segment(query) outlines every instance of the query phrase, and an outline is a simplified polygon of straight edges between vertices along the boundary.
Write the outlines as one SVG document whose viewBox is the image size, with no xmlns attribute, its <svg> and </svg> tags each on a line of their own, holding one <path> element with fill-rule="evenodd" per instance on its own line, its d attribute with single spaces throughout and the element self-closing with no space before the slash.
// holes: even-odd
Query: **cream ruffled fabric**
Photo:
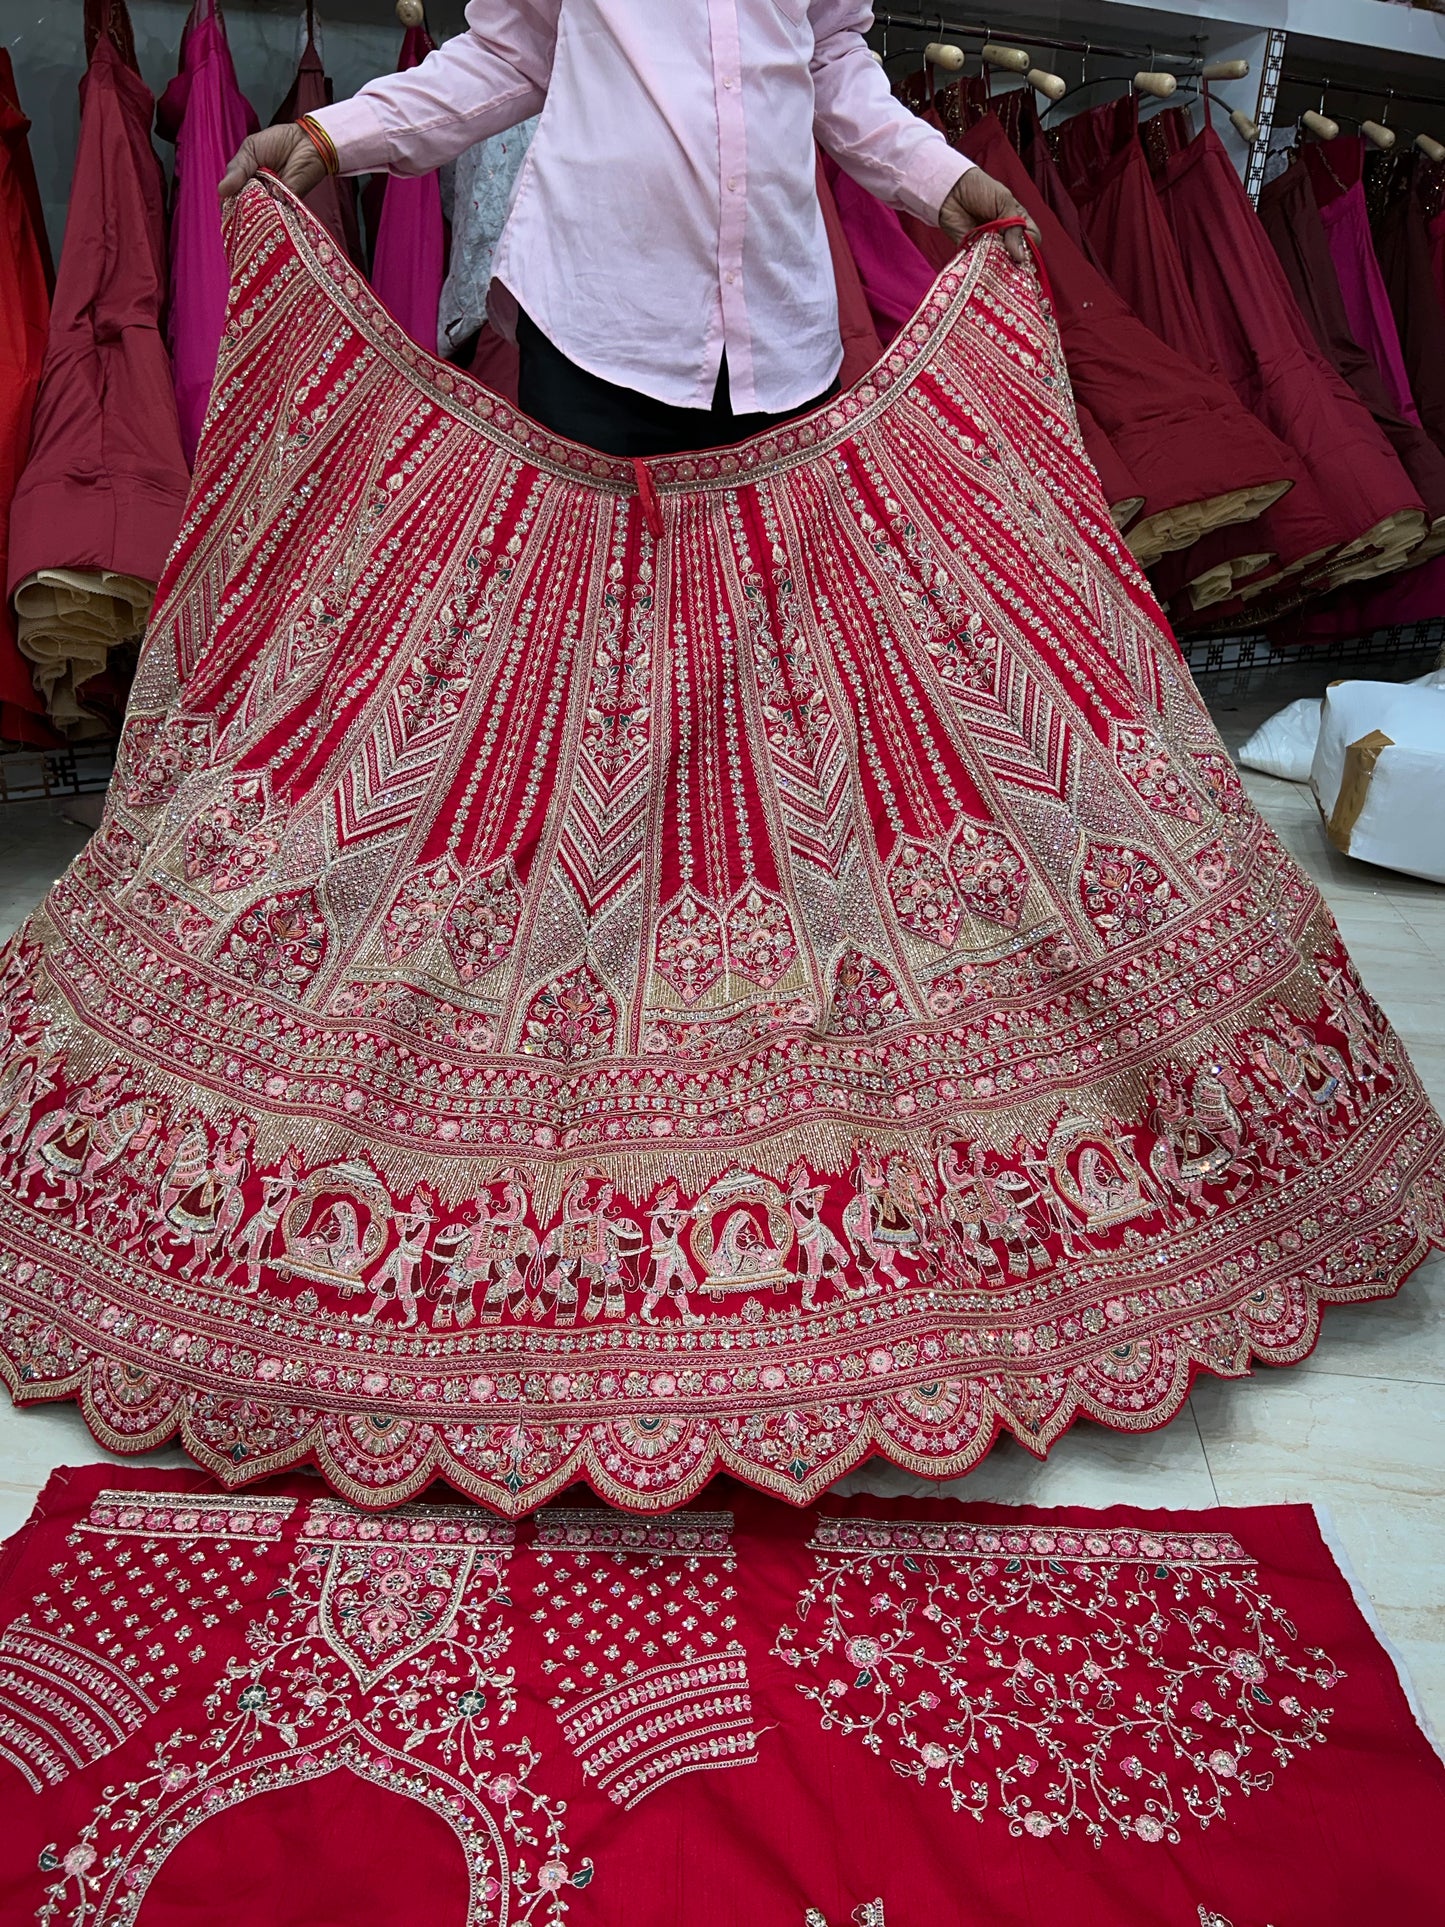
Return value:
<svg viewBox="0 0 1445 1927">
<path fill-rule="evenodd" d="M 125 574 L 44 568 L 22 581 L 14 595 L 19 648 L 34 667 L 35 683 L 55 727 L 72 740 L 83 740 L 108 733 L 108 725 L 89 711 L 78 694 L 86 683 L 103 671 L 113 648 L 136 640 L 145 632 L 156 585 Z"/>
</svg>

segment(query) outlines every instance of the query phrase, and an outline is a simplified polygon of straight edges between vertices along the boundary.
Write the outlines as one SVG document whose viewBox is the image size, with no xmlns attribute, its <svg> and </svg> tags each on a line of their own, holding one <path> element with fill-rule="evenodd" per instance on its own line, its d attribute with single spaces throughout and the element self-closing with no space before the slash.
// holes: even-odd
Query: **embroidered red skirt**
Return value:
<svg viewBox="0 0 1445 1927">
<path fill-rule="evenodd" d="M 1200 1366 L 1227 1375 L 1308 1352 L 1324 1303 L 1389 1295 L 1444 1227 L 1442 1128 L 1312 888 L 1255 816 L 1081 452 L 1059 349 L 1033 277 L 992 237 L 950 266 L 867 381 L 807 419 L 730 451 L 655 462 L 642 498 L 632 467 L 555 439 L 407 341 L 312 220 L 274 184 L 248 189 L 233 223 L 233 301 L 190 505 L 143 653 L 105 822 L 0 967 L 0 1341 L 17 1397 L 77 1397 L 105 1444 L 139 1450 L 173 1435 L 230 1482 L 310 1459 L 351 1499 L 387 1506 L 438 1477 L 518 1513 L 581 1476 L 623 1506 L 673 1507 L 720 1466 L 800 1502 L 871 1452 L 939 1478 L 974 1465 L 1004 1427 L 1041 1453 L 1078 1414 L 1137 1430 L 1170 1418 Z"/>
<path fill-rule="evenodd" d="M 598 1507 L 547 1507 L 519 1526 L 469 1504 L 416 1504 L 378 1520 L 291 1478 L 239 1497 L 195 1476 L 94 1467 L 57 1473 L 0 1571 L 0 1909 L 8 1927 L 270 1927 L 377 1920 L 398 1927 L 874 1927 L 1039 1927 L 1437 1926 L 1445 1773 L 1306 1507 L 1192 1513 L 1070 1512 L 861 1498 L 797 1512 L 720 1482 L 700 1509 L 644 1522 Z"/>
</svg>

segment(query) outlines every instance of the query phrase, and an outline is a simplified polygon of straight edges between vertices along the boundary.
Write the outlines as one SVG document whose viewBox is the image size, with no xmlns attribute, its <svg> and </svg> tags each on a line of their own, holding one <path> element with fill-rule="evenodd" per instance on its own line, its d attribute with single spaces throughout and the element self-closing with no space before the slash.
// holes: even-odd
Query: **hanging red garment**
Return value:
<svg viewBox="0 0 1445 1927">
<path fill-rule="evenodd" d="M 1445 451 L 1445 305 L 1434 274 L 1425 181 L 1432 167 L 1422 153 L 1413 150 L 1379 157 L 1382 178 L 1381 207 L 1373 222 L 1375 250 L 1396 324 L 1409 383 L 1424 428 L 1438 448 Z"/>
<path fill-rule="evenodd" d="M 112 647 L 138 636 L 179 523 L 188 483 L 170 367 L 159 325 L 166 281 L 163 175 L 149 137 L 154 102 L 134 67 L 129 21 L 122 0 L 86 0 L 89 67 L 81 89 L 81 123 L 71 197 L 28 459 L 13 501 L 8 586 L 16 598 L 20 645 L 33 664 L 52 718 L 72 733 L 96 733 L 79 690 L 103 671 Z"/>
<path fill-rule="evenodd" d="M 1178 1511 L 1035 1507 L 862 1494 L 795 1511 L 720 1479 L 684 1512 L 646 1522 L 591 1504 L 553 1504 L 519 1525 L 446 1497 L 376 1518 L 293 1475 L 240 1498 L 195 1473 L 93 1465 L 56 1471 L 0 1562 L 0 1909 L 6 1922 L 96 1927 L 657 1927 L 1396 1927 L 1439 1927 L 1445 1774 L 1407 1680 L 1308 1505 Z"/>
<path fill-rule="evenodd" d="M 1121 530 L 1131 528 L 1144 507 L 1145 492 L 1080 395 L 1076 391 L 1075 404 L 1082 441 L 1100 480 L 1115 526 Z M 922 117 L 945 132 L 961 133 L 985 112 L 986 91 L 975 96 L 956 86 L 934 95 L 930 76 L 926 90 L 915 76 L 900 91 Z M 1078 216 L 1060 180 L 1035 113 L 1031 125 L 1038 134 L 1038 152 L 1044 160 L 1035 176 L 1048 203 L 1070 236 L 1092 260 Z M 942 230 L 906 213 L 899 216 L 902 231 L 937 272 L 947 265 L 958 247 Z M 1007 112 L 1017 96 L 1008 94 L 995 97 L 994 102 L 1006 127 L 1021 128 L 1026 139 L 1030 124 L 1027 117 Z"/>
<path fill-rule="evenodd" d="M 365 271 L 366 261 L 361 237 L 356 180 L 328 174 L 305 198 L 307 206 L 358 267 Z M 332 104 L 334 88 L 324 69 L 314 36 L 314 8 L 311 0 L 305 0 L 305 43 L 292 86 L 274 115 L 272 124 L 288 123 Z"/>
<path fill-rule="evenodd" d="M 1408 419 L 1397 409 L 1393 389 L 1374 357 L 1357 339 L 1343 298 L 1335 260 L 1319 210 L 1311 170 L 1299 157 L 1261 192 L 1258 217 L 1280 261 L 1293 294 L 1322 352 L 1350 385 L 1389 440 L 1426 508 L 1431 533 L 1413 555 L 1418 563 L 1445 545 L 1445 456 L 1426 433 L 1413 406 Z M 1445 336 L 1443 332 L 1438 347 L 1439 358 L 1445 363 Z"/>
<path fill-rule="evenodd" d="M 1313 1348 L 1323 1305 L 1386 1295 L 1445 1233 L 1445 1133 L 1401 1047 L 1358 983 L 1320 897 L 1254 812 L 1082 455 L 1057 336 L 1036 274 L 984 232 L 942 276 L 867 381 L 744 444 L 635 465 L 562 440 L 415 348 L 307 212 L 269 174 L 247 186 L 232 215 L 233 305 L 188 517 L 151 626 L 101 828 L 6 954 L 0 987 L 0 1338 L 17 1398 L 78 1397 L 106 1441 L 135 1449 L 174 1434 L 229 1481 L 313 1461 L 355 1501 L 390 1506 L 439 1478 L 516 1513 L 581 1479 L 638 1511 L 680 1504 L 721 1464 L 799 1504 L 873 1453 L 935 1478 L 967 1470 L 1006 1428 L 1042 1454 L 1078 1415 L 1135 1432 L 1177 1413 L 1194 1373 L 1294 1361 Z"/>
<path fill-rule="evenodd" d="M 157 104 L 156 131 L 177 148 L 170 209 L 170 289 L 168 329 L 183 447 L 188 462 L 193 462 L 210 393 L 224 320 L 229 281 L 216 185 L 245 137 L 259 127 L 258 118 L 239 88 L 220 9 L 215 0 L 195 0 L 183 32 L 179 71 Z"/>
<path fill-rule="evenodd" d="M 438 308 L 446 271 L 446 242 L 440 183 L 436 172 L 414 177 L 386 176 L 375 233 L 371 280 L 373 288 L 390 313 L 420 346 L 433 353 L 438 340 Z M 434 48 L 424 24 L 406 30 L 397 70 L 405 71 L 419 64 Z"/>
<path fill-rule="evenodd" d="M 1057 167 L 1108 277 L 1143 323 L 1195 366 L 1213 371 L 1213 356 L 1190 295 L 1184 270 L 1167 220 L 1155 194 L 1139 133 L 1139 98 L 1133 92 L 1064 120 L 1057 134 Z"/>
<path fill-rule="evenodd" d="M 856 262 L 850 248 L 825 167 L 825 157 L 819 148 L 816 165 L 816 186 L 829 246 L 837 290 L 843 357 L 838 379 L 842 388 L 849 388 L 876 364 L 883 350 Z M 471 371 L 485 381 L 474 361 Z"/>
<path fill-rule="evenodd" d="M 49 311 L 47 283 L 48 247 L 42 252 L 44 233 L 27 139 L 30 123 L 20 108 L 9 52 L 0 47 L 0 586 L 6 583 L 11 502 L 29 449 L 34 404 L 44 357 Z M 10 743 L 54 743 L 28 663 L 19 651 L 8 595 L 0 594 L 0 740 Z"/>
<path fill-rule="evenodd" d="M 1207 124 L 1187 147 L 1170 158 L 1155 180 L 1185 265 L 1194 301 L 1223 374 L 1234 391 L 1297 455 L 1324 506 L 1331 552 L 1319 568 L 1304 575 L 1297 587 L 1384 572 L 1401 565 L 1425 532 L 1424 506 L 1388 442 L 1358 397 L 1322 354 L 1290 290 L 1287 279 L 1218 135 Z M 1274 526 L 1283 526 L 1287 502 Z"/>
<path fill-rule="evenodd" d="M 1107 279 L 1107 270 L 1088 235 L 1080 211 L 1063 180 L 1048 134 L 1044 130 L 1032 88 L 1023 86 L 990 96 L 987 109 L 998 116 L 1045 201 L 1065 229 L 1073 243 Z"/>
<path fill-rule="evenodd" d="M 1262 435 L 1225 383 L 1191 366 L 1143 325 L 1107 281 L 1076 251 L 1014 151 L 997 116 L 987 112 L 959 140 L 960 149 L 1008 187 L 1033 216 L 1041 231 L 1071 382 L 1146 497 L 1140 518 L 1130 530 L 1130 547 L 1141 562 L 1149 564 L 1171 549 L 1187 547 L 1211 527 L 1252 519 L 1289 489 L 1272 440 Z"/>
</svg>

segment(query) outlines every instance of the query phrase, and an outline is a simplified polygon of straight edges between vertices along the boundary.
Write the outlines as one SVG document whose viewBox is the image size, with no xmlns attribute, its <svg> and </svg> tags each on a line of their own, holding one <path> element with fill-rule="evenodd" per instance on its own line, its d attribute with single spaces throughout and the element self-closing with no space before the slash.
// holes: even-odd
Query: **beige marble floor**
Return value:
<svg viewBox="0 0 1445 1927">
<path fill-rule="evenodd" d="M 964 1498 L 1096 1506 L 1118 1503 L 1198 1508 L 1288 1501 L 1324 1504 L 1390 1638 L 1402 1653 L 1436 1732 L 1445 1731 L 1445 1265 L 1445 1255 L 1424 1264 L 1394 1301 L 1333 1311 L 1314 1356 L 1288 1371 L 1263 1370 L 1245 1381 L 1201 1380 L 1181 1417 L 1159 1432 L 1131 1438 L 1082 1424 L 1042 1464 L 1006 1440 L 972 1476 L 940 1489 Z M 1353 863 L 1329 849 L 1307 789 L 1250 775 L 1249 790 L 1288 846 L 1321 885 L 1370 988 L 1399 1028 L 1441 1107 L 1445 1099 L 1445 889 Z M 104 1459 L 71 1405 L 16 1412 L 0 1397 L 0 1534 L 18 1527 L 52 1466 Z M 0 937 L 14 926 L 85 837 L 50 805 L 0 810 Z M 1303 679 L 1275 675 L 1240 694 L 1218 694 L 1212 707 L 1233 747 L 1263 714 L 1328 680 L 1318 672 Z M 846 1490 L 937 1491 L 878 1464 L 845 1481 Z M 183 1455 L 167 1450 L 150 1462 L 185 1464 Z"/>
</svg>

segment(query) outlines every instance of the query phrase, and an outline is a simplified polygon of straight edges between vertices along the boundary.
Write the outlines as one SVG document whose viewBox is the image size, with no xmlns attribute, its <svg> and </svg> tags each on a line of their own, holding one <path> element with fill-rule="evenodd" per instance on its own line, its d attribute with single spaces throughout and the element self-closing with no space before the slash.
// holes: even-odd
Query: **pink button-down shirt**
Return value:
<svg viewBox="0 0 1445 1927">
<path fill-rule="evenodd" d="M 779 412 L 805 403 L 829 384 L 841 362 L 835 287 L 815 182 L 813 134 L 846 171 L 886 202 L 931 221 L 969 162 L 896 100 L 862 37 L 872 18 L 865 0 L 471 0 L 465 30 L 410 72 L 387 75 L 315 116 L 336 145 L 344 172 L 425 173 L 482 139 L 541 112 L 493 272 L 555 345 L 584 369 L 680 407 L 708 407 L 725 351 L 735 410 Z"/>
</svg>

